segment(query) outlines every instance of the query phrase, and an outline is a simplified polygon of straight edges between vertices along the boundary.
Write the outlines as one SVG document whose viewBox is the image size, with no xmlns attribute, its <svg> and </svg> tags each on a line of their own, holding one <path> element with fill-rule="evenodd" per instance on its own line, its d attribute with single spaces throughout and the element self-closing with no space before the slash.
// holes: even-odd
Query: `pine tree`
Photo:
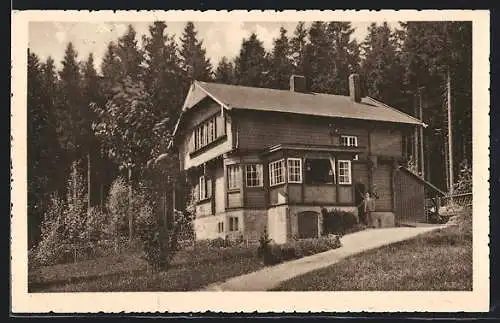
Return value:
<svg viewBox="0 0 500 323">
<path fill-rule="evenodd" d="M 386 22 L 379 26 L 373 22 L 368 29 L 368 34 L 362 45 L 364 53 L 364 59 L 362 69 L 362 78 L 366 94 L 380 101 L 396 107 L 401 105 L 402 99 L 404 93 L 401 87 L 403 83 L 403 70 L 395 36 Z"/>
<path fill-rule="evenodd" d="M 319 21 L 314 21 L 309 29 L 309 42 L 306 48 L 306 53 L 308 72 L 306 76 L 310 90 L 314 92 L 335 94 L 335 80 L 336 62 L 331 60 L 331 47 L 326 30 L 326 23 Z"/>
<path fill-rule="evenodd" d="M 140 76 L 142 72 L 141 65 L 144 59 L 143 54 L 138 46 L 136 36 L 136 32 L 131 24 L 130 26 L 129 24 L 127 32 L 123 36 L 119 38 L 116 48 L 116 54 L 121 67 L 120 72 L 120 77 L 123 79 L 127 77 L 130 77 L 132 81 L 138 81 Z"/>
<path fill-rule="evenodd" d="M 189 84 L 192 80 L 209 81 L 212 79 L 212 67 L 209 59 L 206 58 L 206 51 L 203 47 L 203 42 L 197 39 L 197 32 L 195 29 L 193 22 L 187 22 L 182 37 L 180 38 L 181 44 L 180 54 L 181 58 L 181 65 Z"/>
<path fill-rule="evenodd" d="M 358 71 L 360 59 L 359 54 L 359 48 L 356 41 L 351 39 L 354 30 L 351 26 L 351 22 L 328 22 L 326 29 L 326 33 L 330 46 L 329 61 L 334 63 L 335 69 L 331 71 L 334 82 L 333 86 L 335 94 L 348 95 L 349 91 L 348 78 L 350 74 Z"/>
<path fill-rule="evenodd" d="M 235 60 L 235 75 L 237 84 L 246 86 L 263 87 L 266 85 L 266 81 L 268 69 L 268 63 L 266 57 L 266 52 L 261 41 L 257 37 L 256 33 L 252 33 L 248 39 L 243 39 L 242 46 L 239 55 Z"/>
<path fill-rule="evenodd" d="M 181 67 L 182 63 L 181 59 L 178 55 L 178 49 L 173 36 L 169 36 L 166 31 L 167 26 L 164 22 L 158 21 L 153 23 L 149 28 L 149 35 L 143 37 L 144 50 L 146 55 L 146 65 L 143 79 L 146 90 L 150 96 L 157 119 L 156 122 L 160 124 L 158 130 L 162 130 L 166 135 L 170 134 L 179 115 L 181 107 L 187 91 L 185 81 Z M 159 145 L 164 144 L 159 142 Z"/>
<path fill-rule="evenodd" d="M 280 31 L 280 37 L 274 40 L 274 46 L 271 55 L 269 65 L 270 68 L 268 76 L 268 87 L 272 88 L 285 90 L 289 88 L 289 79 L 292 72 L 293 67 L 293 63 L 291 57 L 291 51 L 287 34 L 287 30 L 281 26 Z"/>
<path fill-rule="evenodd" d="M 299 22 L 297 25 L 293 36 L 290 40 L 290 47 L 292 54 L 293 59 L 294 73 L 300 75 L 306 76 L 308 73 L 308 69 L 306 65 L 307 60 L 306 56 L 307 40 L 308 32 L 306 28 L 304 22 Z"/>
<path fill-rule="evenodd" d="M 215 81 L 219 83 L 228 84 L 234 84 L 235 82 L 235 75 L 234 66 L 232 62 L 227 59 L 227 57 L 223 56 L 225 57 L 222 57 L 218 64 L 217 68 L 215 72 Z"/>
</svg>

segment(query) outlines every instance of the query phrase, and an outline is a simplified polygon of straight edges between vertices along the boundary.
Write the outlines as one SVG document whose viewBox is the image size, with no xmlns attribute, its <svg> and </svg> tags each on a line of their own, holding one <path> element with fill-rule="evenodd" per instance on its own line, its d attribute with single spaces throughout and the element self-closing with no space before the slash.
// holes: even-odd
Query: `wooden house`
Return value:
<svg viewBox="0 0 500 323">
<path fill-rule="evenodd" d="M 358 74 L 349 76 L 350 96 L 306 92 L 304 77 L 293 75 L 290 80 L 290 90 L 279 90 L 202 82 L 196 81 L 191 85 L 175 130 L 171 148 L 179 155 L 181 170 L 189 170 L 196 198 L 196 218 L 193 222 L 197 239 L 211 239 L 219 237 L 243 237 L 249 239 L 258 239 L 265 229 L 273 240 L 280 244 L 294 237 L 316 237 L 321 235 L 321 208 L 339 208 L 356 213 L 363 193 L 369 189 L 377 194 L 375 218 L 379 226 L 392 226 L 402 220 L 425 221 L 422 211 L 424 195 L 414 192 L 421 192 L 425 183 L 398 168 L 406 157 L 404 153 L 407 138 L 414 135 L 416 128 L 426 126 L 420 120 L 369 97 L 361 97 Z M 415 210 L 407 209 L 404 205 L 416 205 Z"/>
</svg>

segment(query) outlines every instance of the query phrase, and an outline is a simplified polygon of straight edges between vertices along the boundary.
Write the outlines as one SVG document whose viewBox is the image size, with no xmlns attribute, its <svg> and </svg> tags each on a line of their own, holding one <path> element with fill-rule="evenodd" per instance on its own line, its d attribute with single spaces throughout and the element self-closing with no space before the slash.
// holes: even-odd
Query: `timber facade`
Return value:
<svg viewBox="0 0 500 323">
<path fill-rule="evenodd" d="M 405 185 L 410 185 L 415 193 L 423 188 L 423 184 L 399 173 L 399 166 L 405 159 L 405 144 L 416 128 L 424 126 L 420 121 L 370 98 L 361 99 L 358 92 L 348 97 L 309 93 L 294 84 L 301 77 L 291 76 L 291 91 L 251 88 L 200 82 L 194 82 L 187 96 L 183 112 L 177 124 L 172 148 L 178 153 L 182 170 L 188 171 L 192 187 L 196 212 L 194 224 L 197 239 L 230 238 L 242 237 L 256 241 L 265 229 L 275 242 L 282 243 L 294 238 L 319 237 L 322 229 L 320 212 L 322 208 L 340 208 L 357 214 L 364 192 L 368 190 L 378 197 L 376 205 L 377 223 L 381 226 L 393 226 L 401 219 L 407 219 L 404 209 L 405 205 L 423 206 L 423 196 L 403 194 Z M 357 90 L 356 76 L 350 78 L 352 92 Z"/>
</svg>

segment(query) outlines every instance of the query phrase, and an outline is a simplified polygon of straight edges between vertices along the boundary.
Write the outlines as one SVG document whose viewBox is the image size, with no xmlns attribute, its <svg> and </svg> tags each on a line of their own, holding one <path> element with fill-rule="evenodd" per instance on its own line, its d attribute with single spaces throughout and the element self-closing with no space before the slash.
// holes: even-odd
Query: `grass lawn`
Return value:
<svg viewBox="0 0 500 323">
<path fill-rule="evenodd" d="M 256 248 L 235 247 L 224 249 L 202 247 L 192 250 L 182 250 L 177 253 L 170 268 L 166 271 L 157 273 L 147 272 L 146 264 L 140 257 L 140 253 L 130 253 L 117 256 L 101 258 L 75 263 L 42 267 L 30 272 L 28 282 L 29 292 L 101 292 L 124 291 L 184 291 L 195 290 L 212 283 L 260 269 L 263 265 L 260 260 L 256 258 Z"/>
<path fill-rule="evenodd" d="M 429 290 L 452 291 L 472 291 L 472 231 L 459 227 L 448 227 L 421 235 L 410 240 L 404 241 L 375 250 L 369 251 L 347 258 L 332 266 L 302 275 L 285 282 L 273 290 L 280 291 L 399 291 L 425 291 Z"/>
</svg>

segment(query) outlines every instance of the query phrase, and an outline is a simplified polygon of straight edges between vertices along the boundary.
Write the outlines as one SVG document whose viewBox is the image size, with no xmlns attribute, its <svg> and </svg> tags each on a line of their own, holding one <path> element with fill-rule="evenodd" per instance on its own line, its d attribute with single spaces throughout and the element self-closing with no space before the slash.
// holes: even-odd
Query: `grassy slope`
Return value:
<svg viewBox="0 0 500 323">
<path fill-rule="evenodd" d="M 203 286 L 235 276 L 248 273 L 264 267 L 256 257 L 255 249 L 239 248 L 221 249 L 221 250 L 201 248 L 196 250 L 184 250 L 177 253 L 169 270 L 164 272 L 156 273 L 147 272 L 145 263 L 140 257 L 138 253 L 132 253 L 119 256 L 102 258 L 70 264 L 58 265 L 47 267 L 43 267 L 29 275 L 29 292 L 90 292 L 99 291 L 103 292 L 120 291 L 183 291 L 199 289 Z"/>
<path fill-rule="evenodd" d="M 282 291 L 371 291 L 376 290 L 381 291 L 404 290 L 408 291 L 441 290 L 472 290 L 472 235 L 470 231 L 461 227 L 449 227 L 418 236 L 414 239 L 408 240 L 350 257 L 330 267 L 308 273 L 285 282 L 275 289 Z"/>
</svg>

